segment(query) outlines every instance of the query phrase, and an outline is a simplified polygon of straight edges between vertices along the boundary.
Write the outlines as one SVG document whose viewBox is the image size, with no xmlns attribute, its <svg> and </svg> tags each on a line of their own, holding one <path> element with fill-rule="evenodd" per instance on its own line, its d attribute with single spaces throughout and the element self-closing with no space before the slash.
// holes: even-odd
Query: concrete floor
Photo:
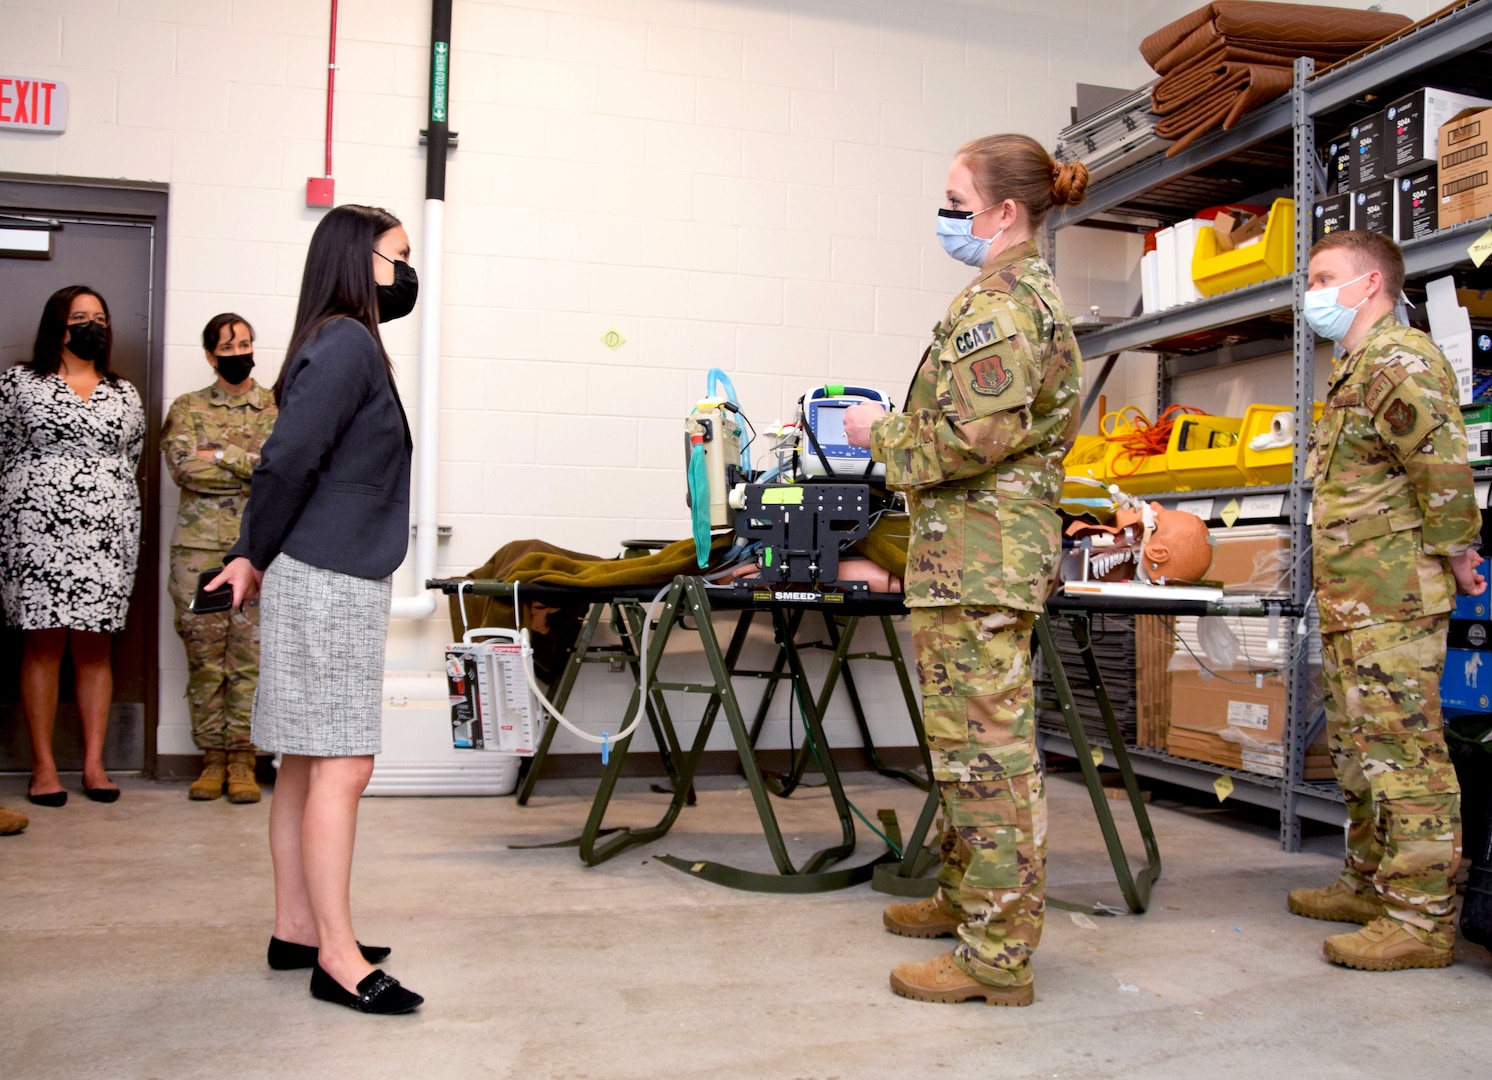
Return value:
<svg viewBox="0 0 1492 1080">
<path fill-rule="evenodd" d="M 527 809 L 508 799 L 365 799 L 353 892 L 360 938 L 396 949 L 386 968 L 428 999 L 412 1017 L 368 1017 L 311 1000 L 303 973 L 272 973 L 262 960 L 271 920 L 271 877 L 264 835 L 267 805 L 189 804 L 184 785 L 127 780 L 112 807 L 74 798 L 60 811 L 25 805 L 23 777 L 0 777 L 0 803 L 31 814 L 27 833 L 0 839 L 0 1077 L 504 1077 L 621 1080 L 708 1076 L 736 1078 L 1059 1077 L 1486 1076 L 1492 967 L 1487 951 L 1463 942 L 1450 969 L 1369 975 L 1328 965 L 1320 941 L 1337 927 L 1290 916 L 1283 900 L 1289 886 L 1329 881 L 1339 862 L 1340 834 L 1316 834 L 1302 855 L 1281 852 L 1272 821 L 1224 807 L 1159 800 L 1151 810 L 1166 869 L 1145 916 L 1083 919 L 1052 909 L 1037 963 L 1037 1003 L 1023 1010 L 921 1004 L 893 996 L 886 983 L 892 964 L 932 956 L 947 944 L 894 938 L 880 928 L 885 897 L 866 886 L 818 896 L 764 897 L 698 882 L 649 858 L 663 852 L 771 869 L 748 795 L 730 780 L 711 779 L 665 840 L 586 869 L 571 849 L 511 850 L 576 834 L 593 784 L 548 780 Z M 1076 777 L 1051 777 L 1050 892 L 1064 900 L 1120 902 L 1086 794 Z M 814 789 L 776 803 L 797 853 L 827 845 L 835 830 L 826 794 Z M 904 785 L 855 773 L 850 795 L 866 813 L 892 806 L 910 829 L 921 795 Z M 619 795 L 611 821 L 640 825 L 655 820 L 663 799 L 635 780 Z M 857 853 L 870 858 L 882 848 L 870 837 Z"/>
</svg>

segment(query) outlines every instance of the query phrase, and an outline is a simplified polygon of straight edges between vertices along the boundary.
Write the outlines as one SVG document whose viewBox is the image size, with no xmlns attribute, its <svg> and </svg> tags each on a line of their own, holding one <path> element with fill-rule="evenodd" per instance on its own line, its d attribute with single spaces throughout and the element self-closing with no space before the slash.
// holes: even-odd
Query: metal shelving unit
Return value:
<svg viewBox="0 0 1492 1080">
<path fill-rule="evenodd" d="M 1078 339 L 1089 360 L 1141 349 L 1159 353 L 1163 398 L 1171 376 L 1268 355 L 1293 355 L 1295 429 L 1309 431 L 1313 406 L 1315 338 L 1298 314 L 1304 292 L 1312 228 L 1311 210 L 1325 177 L 1316 156 L 1316 122 L 1342 128 L 1425 84 L 1492 94 L 1492 0 L 1474 1 L 1317 76 L 1311 59 L 1297 61 L 1293 91 L 1247 115 L 1232 131 L 1211 133 L 1174 157 L 1157 156 L 1094 185 L 1083 205 L 1054 213 L 1049 220 L 1047 251 L 1055 253 L 1055 232 L 1076 225 L 1140 228 L 1183 219 L 1202 206 L 1244 201 L 1261 192 L 1290 188 L 1296 206 L 1296 269 L 1293 275 L 1092 330 Z M 1286 734 L 1286 775 L 1282 780 L 1173 756 L 1151 748 L 1127 748 L 1138 775 L 1208 792 L 1222 774 L 1233 779 L 1232 799 L 1279 810 L 1282 846 L 1293 851 L 1300 847 L 1302 818 L 1337 823 L 1346 820 L 1342 795 L 1334 783 L 1303 780 L 1304 755 L 1325 717 L 1319 708 L 1307 716 L 1311 674 L 1303 658 L 1290 670 Z M 1269 494 L 1284 495 L 1278 514 L 1254 520 L 1288 520 L 1297 552 L 1309 544 L 1309 488 L 1304 479 L 1305 440 L 1297 440 L 1290 485 L 1171 493 L 1149 497 L 1170 505 L 1211 498 L 1217 510 L 1224 500 Z M 1492 225 L 1492 218 L 1460 224 L 1402 245 L 1408 278 L 1421 280 L 1455 270 L 1476 278 L 1466 248 Z M 1295 573 L 1290 598 L 1303 605 L 1310 594 L 1309 573 Z M 1073 752 L 1064 735 L 1043 730 L 1040 744 L 1059 753 Z M 1096 395 L 1109 368 L 1106 364 L 1089 394 Z M 1478 285 L 1492 286 L 1491 261 Z M 1285 656 L 1295 654 L 1293 635 L 1284 644 Z M 1480 484 L 1489 470 L 1477 470 Z"/>
</svg>

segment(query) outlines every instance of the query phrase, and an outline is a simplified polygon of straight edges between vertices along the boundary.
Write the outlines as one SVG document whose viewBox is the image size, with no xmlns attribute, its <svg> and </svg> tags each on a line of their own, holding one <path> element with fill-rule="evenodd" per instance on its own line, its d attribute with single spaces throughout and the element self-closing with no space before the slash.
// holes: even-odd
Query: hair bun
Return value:
<svg viewBox="0 0 1492 1080">
<path fill-rule="evenodd" d="M 1085 198 L 1089 182 L 1089 171 L 1083 164 L 1076 162 L 1055 162 L 1053 168 L 1051 201 L 1054 207 L 1073 206 L 1080 204 Z"/>
</svg>

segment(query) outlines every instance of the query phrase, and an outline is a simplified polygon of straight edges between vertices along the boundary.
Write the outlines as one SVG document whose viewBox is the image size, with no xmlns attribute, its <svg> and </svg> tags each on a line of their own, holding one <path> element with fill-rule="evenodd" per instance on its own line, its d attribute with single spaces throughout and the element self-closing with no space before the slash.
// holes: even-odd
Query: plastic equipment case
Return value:
<svg viewBox="0 0 1492 1080">
<path fill-rule="evenodd" d="M 1192 490 L 1243 486 L 1248 482 L 1240 464 L 1240 434 L 1243 418 L 1201 415 L 1179 417 L 1173 427 L 1166 454 L 1166 465 L 1179 490 Z"/>
<path fill-rule="evenodd" d="M 1215 231 L 1208 229 L 1200 229 L 1192 263 L 1192 275 L 1198 290 L 1205 296 L 1213 296 L 1292 273 L 1295 266 L 1295 217 L 1293 200 L 1281 197 L 1272 204 L 1263 239 L 1256 243 L 1226 252 L 1218 252 Z"/>
<path fill-rule="evenodd" d="M 1249 484 L 1282 484 L 1290 482 L 1293 457 L 1293 438 L 1304 437 L 1310 433 L 1297 433 L 1287 445 L 1264 450 L 1253 450 L 1249 444 L 1256 438 L 1270 431 L 1274 425 L 1274 418 L 1280 414 L 1292 414 L 1293 410 L 1288 406 L 1255 404 L 1246 409 L 1239 438 L 1241 449 L 1240 464 Z M 1314 419 L 1319 420 L 1324 406 L 1318 401 L 1314 408 Z"/>
</svg>

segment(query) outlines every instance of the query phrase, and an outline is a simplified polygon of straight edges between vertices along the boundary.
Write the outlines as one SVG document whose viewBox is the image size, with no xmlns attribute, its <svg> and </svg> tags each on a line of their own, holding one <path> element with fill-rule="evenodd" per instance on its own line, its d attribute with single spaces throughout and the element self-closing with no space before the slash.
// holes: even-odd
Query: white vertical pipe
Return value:
<svg viewBox="0 0 1492 1080">
<path fill-rule="evenodd" d="M 391 605 L 392 618 L 426 618 L 436 611 L 437 597 L 423 586 L 427 580 L 435 576 L 438 524 L 439 421 L 441 368 L 441 326 L 443 310 L 443 257 L 444 201 L 428 197 L 424 204 L 424 256 L 420 261 L 420 296 L 419 395 L 414 454 L 414 519 L 416 527 L 414 561 L 415 593 L 394 598 Z"/>
</svg>

